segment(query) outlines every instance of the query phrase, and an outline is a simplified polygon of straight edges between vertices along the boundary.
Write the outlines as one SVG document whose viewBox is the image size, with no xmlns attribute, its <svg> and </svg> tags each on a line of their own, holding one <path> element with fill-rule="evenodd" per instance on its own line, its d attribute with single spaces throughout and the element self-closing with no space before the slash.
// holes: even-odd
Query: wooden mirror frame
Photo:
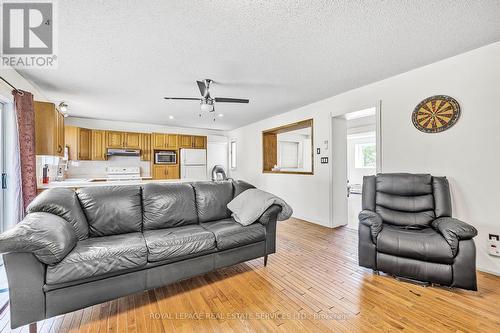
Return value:
<svg viewBox="0 0 500 333">
<path fill-rule="evenodd" d="M 262 143 L 263 161 L 262 172 L 264 173 L 287 174 L 314 175 L 314 156 L 313 119 L 305 120 L 262 131 Z M 272 170 L 277 163 L 277 134 L 288 132 L 309 127 L 311 128 L 311 171 L 288 171 Z"/>
</svg>

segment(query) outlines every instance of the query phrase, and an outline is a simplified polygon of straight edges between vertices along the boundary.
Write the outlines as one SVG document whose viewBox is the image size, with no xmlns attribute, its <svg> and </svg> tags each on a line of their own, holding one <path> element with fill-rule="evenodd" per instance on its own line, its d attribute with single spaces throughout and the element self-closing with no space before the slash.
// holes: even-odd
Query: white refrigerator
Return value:
<svg viewBox="0 0 500 333">
<path fill-rule="evenodd" d="M 180 163 L 181 179 L 198 180 L 207 180 L 207 156 L 206 149 L 181 149 L 180 154 Z"/>
</svg>

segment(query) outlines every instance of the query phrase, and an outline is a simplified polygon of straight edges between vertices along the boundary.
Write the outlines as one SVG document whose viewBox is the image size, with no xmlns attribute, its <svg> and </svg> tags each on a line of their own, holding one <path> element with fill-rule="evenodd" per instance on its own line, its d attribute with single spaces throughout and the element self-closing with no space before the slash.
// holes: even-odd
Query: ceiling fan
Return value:
<svg viewBox="0 0 500 333">
<path fill-rule="evenodd" d="M 209 90 L 211 84 L 214 81 L 210 79 L 205 79 L 202 81 L 196 81 L 201 94 L 201 98 L 179 97 L 164 97 L 164 99 L 171 100 L 195 100 L 200 101 L 200 105 L 201 111 L 208 112 L 215 112 L 215 103 L 249 103 L 248 99 L 227 98 L 221 97 L 211 97 Z M 215 116 L 214 119 L 215 122 Z"/>
</svg>

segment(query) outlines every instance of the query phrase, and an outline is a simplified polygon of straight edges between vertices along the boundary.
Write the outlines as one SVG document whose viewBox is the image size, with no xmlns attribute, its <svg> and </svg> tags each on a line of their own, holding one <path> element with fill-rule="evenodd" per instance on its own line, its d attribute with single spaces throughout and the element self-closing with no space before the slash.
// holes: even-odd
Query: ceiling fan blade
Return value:
<svg viewBox="0 0 500 333">
<path fill-rule="evenodd" d="M 164 97 L 164 99 L 171 100 L 195 100 L 199 101 L 202 99 L 200 98 L 190 98 L 174 97 Z"/>
<path fill-rule="evenodd" d="M 204 97 L 206 97 L 206 88 L 207 88 L 204 82 L 202 81 L 196 81 L 201 94 Z"/>
<path fill-rule="evenodd" d="M 226 103 L 249 103 L 249 100 L 247 99 L 228 98 L 223 98 L 217 97 L 213 99 L 216 101 L 214 102 L 221 103 L 219 102 Z"/>
</svg>

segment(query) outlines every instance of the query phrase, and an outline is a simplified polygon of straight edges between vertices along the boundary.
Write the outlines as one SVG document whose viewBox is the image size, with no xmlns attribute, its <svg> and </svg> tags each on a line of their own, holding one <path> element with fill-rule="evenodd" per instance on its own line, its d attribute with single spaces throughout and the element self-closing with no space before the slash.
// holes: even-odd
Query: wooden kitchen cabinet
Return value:
<svg viewBox="0 0 500 333">
<path fill-rule="evenodd" d="M 141 160 L 146 161 L 150 161 L 151 159 L 151 134 L 142 133 L 141 136 L 141 150 L 140 157 L 141 155 Z"/>
<path fill-rule="evenodd" d="M 92 144 L 92 131 L 89 129 L 72 126 L 65 126 L 65 143 L 68 147 L 70 160 L 91 160 Z"/>
<path fill-rule="evenodd" d="M 162 165 L 156 164 L 154 165 L 153 166 L 153 179 L 179 179 L 179 169 L 178 165 Z"/>
<path fill-rule="evenodd" d="M 193 136 L 193 148 L 198 149 L 206 149 L 207 145 L 206 140 L 207 142 L 207 137 L 205 136 Z"/>
<path fill-rule="evenodd" d="M 192 136 L 190 135 L 179 135 L 179 148 L 192 148 Z"/>
<path fill-rule="evenodd" d="M 170 150 L 174 150 L 178 149 L 178 135 L 176 134 L 157 133 L 153 133 L 152 136 L 153 145 L 153 149 L 162 150 L 160 149 Z"/>
<path fill-rule="evenodd" d="M 179 135 L 179 148 L 187 148 L 202 149 L 206 149 L 206 143 L 207 137 L 205 136 L 182 135 L 181 135 Z"/>
<path fill-rule="evenodd" d="M 35 119 L 35 149 L 36 155 L 64 156 L 64 118 L 53 103 L 34 101 Z"/>
<path fill-rule="evenodd" d="M 178 135 L 176 134 L 166 134 L 167 139 L 166 140 L 166 149 L 174 150 L 178 149 Z"/>
<path fill-rule="evenodd" d="M 106 147 L 109 148 L 123 148 L 124 140 L 124 134 L 126 133 L 115 131 L 106 131 Z"/>
<path fill-rule="evenodd" d="M 91 154 L 91 160 L 106 160 L 106 131 L 102 130 L 91 130 L 91 147 L 92 145 Z"/>
<path fill-rule="evenodd" d="M 130 132 L 126 132 L 125 134 L 124 132 L 124 141 L 123 148 L 141 149 L 141 133 Z"/>
</svg>

